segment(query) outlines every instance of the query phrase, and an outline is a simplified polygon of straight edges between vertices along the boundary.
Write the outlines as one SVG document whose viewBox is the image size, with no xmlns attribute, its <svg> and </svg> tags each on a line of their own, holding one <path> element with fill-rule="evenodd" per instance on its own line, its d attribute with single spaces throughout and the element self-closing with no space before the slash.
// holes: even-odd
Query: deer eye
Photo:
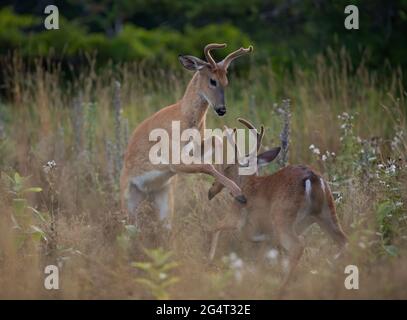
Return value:
<svg viewBox="0 0 407 320">
<path fill-rule="evenodd" d="M 214 86 L 215 88 L 217 85 L 217 81 L 212 78 L 210 78 L 210 85 Z"/>
</svg>

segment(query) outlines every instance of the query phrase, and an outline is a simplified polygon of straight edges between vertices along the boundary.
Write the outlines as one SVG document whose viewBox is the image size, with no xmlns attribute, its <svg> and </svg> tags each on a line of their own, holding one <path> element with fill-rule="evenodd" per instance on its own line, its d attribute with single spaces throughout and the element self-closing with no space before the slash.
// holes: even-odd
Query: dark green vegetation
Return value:
<svg viewBox="0 0 407 320">
<path fill-rule="evenodd" d="M 403 0 L 335 1 L 312 0 L 308 1 L 284 0 L 266 1 L 226 0 L 192 1 L 152 0 L 84 1 L 69 0 L 53 2 L 58 6 L 61 18 L 59 31 L 45 31 L 43 24 L 45 3 L 38 1 L 4 1 L 0 13 L 0 52 L 4 54 L 11 49 L 19 49 L 25 57 L 48 56 L 76 64 L 85 55 L 97 51 L 98 62 L 104 63 L 110 60 L 117 62 L 137 60 L 146 60 L 159 64 L 173 64 L 178 53 L 202 54 L 202 44 L 215 41 L 228 43 L 230 51 L 240 45 L 254 44 L 256 50 L 255 61 L 264 61 L 271 59 L 274 66 L 282 67 L 291 66 L 295 63 L 310 65 L 309 58 L 331 46 L 335 50 L 345 47 L 350 54 L 354 63 L 358 64 L 364 52 L 369 56 L 370 67 L 380 67 L 388 62 L 394 67 L 401 65 L 406 66 L 407 48 L 405 44 L 407 29 L 407 1 Z M 355 32 L 344 29 L 344 9 L 349 3 L 359 7 L 360 29 Z"/>
</svg>

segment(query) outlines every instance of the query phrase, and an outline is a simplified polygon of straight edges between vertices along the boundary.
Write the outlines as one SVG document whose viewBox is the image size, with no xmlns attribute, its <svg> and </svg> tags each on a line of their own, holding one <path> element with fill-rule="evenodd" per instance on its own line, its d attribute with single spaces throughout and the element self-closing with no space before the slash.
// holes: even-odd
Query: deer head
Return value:
<svg viewBox="0 0 407 320">
<path fill-rule="evenodd" d="M 226 112 L 226 108 L 224 92 L 225 88 L 228 86 L 227 71 L 230 64 L 233 60 L 252 51 L 254 47 L 250 46 L 247 49 L 241 48 L 231 53 L 224 59 L 220 62 L 216 63 L 211 54 L 211 50 L 225 48 L 227 44 L 208 44 L 204 49 L 204 54 L 207 61 L 198 58 L 190 55 L 179 55 L 179 61 L 186 69 L 198 72 L 195 82 L 197 94 L 204 99 L 207 103 L 213 107 L 215 111 L 219 116 L 223 116 Z"/>
<path fill-rule="evenodd" d="M 225 131 L 228 143 L 230 143 L 235 149 L 235 157 L 236 161 L 232 164 L 223 163 L 217 168 L 219 172 L 236 183 L 242 188 L 242 180 L 239 174 L 239 167 L 243 167 L 248 165 L 248 163 L 241 163 L 236 159 L 241 159 L 242 155 L 237 145 L 236 140 L 236 127 L 232 130 L 225 126 Z M 280 147 L 276 147 L 262 153 L 258 153 L 261 147 L 262 140 L 264 136 L 264 125 L 261 126 L 260 132 L 256 129 L 254 125 L 247 120 L 242 118 L 238 118 L 238 121 L 243 124 L 249 129 L 253 129 L 256 130 L 257 136 L 257 164 L 258 168 L 266 165 L 273 161 L 278 155 L 281 149 Z M 215 181 L 209 190 L 208 195 L 209 200 L 210 200 L 223 189 L 223 185 Z M 257 172 L 253 174 L 253 175 L 257 175 Z"/>
</svg>

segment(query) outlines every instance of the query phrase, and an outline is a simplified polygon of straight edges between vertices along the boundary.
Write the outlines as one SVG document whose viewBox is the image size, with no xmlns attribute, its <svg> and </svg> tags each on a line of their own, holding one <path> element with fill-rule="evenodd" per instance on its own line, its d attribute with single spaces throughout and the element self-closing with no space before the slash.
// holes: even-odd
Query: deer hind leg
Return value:
<svg viewBox="0 0 407 320">
<path fill-rule="evenodd" d="M 334 220 L 329 211 L 325 210 L 324 210 L 320 215 L 316 216 L 316 220 L 321 229 L 325 231 L 341 248 L 346 245 L 347 241 L 347 237 L 346 236 L 335 218 Z"/>
<path fill-rule="evenodd" d="M 153 202 L 155 207 L 158 211 L 160 220 L 164 222 L 164 226 L 168 229 L 171 229 L 171 223 L 173 212 L 173 193 L 172 182 L 163 188 L 159 190 L 154 192 L 153 197 Z"/>
<path fill-rule="evenodd" d="M 333 199 L 332 194 L 328 185 L 328 184 L 321 179 L 321 184 L 324 188 L 325 197 L 323 205 L 320 211 L 314 215 L 315 220 L 324 232 L 328 234 L 340 248 L 339 253 L 334 257 L 337 258 L 344 252 L 347 242 L 348 242 L 347 237 L 343 231 L 337 217 Z"/>
<path fill-rule="evenodd" d="M 319 213 L 315 214 L 315 220 L 324 231 L 342 248 L 340 249 L 344 248 L 347 242 L 347 237 L 344 233 L 341 227 L 337 217 L 333 199 L 332 194 L 330 190 L 328 185 L 321 179 L 321 185 L 326 187 L 322 189 L 324 189 L 325 196 L 323 205 Z"/>
<path fill-rule="evenodd" d="M 316 222 L 325 233 L 329 235 L 332 239 L 340 248 L 338 253 L 333 257 L 336 259 L 340 257 L 344 252 L 346 248 L 347 241 L 347 237 L 342 230 L 341 226 L 340 226 L 336 216 L 332 215 L 329 209 L 325 208 L 321 213 L 315 217 Z"/>
<path fill-rule="evenodd" d="M 129 223 L 137 226 L 137 218 L 139 211 L 141 203 L 145 200 L 146 196 L 143 192 L 139 190 L 137 186 L 133 184 L 129 184 L 126 197 L 125 196 L 125 201 L 127 206 L 127 210 L 129 221 Z"/>
<path fill-rule="evenodd" d="M 304 251 L 304 247 L 296 233 L 293 228 L 288 225 L 282 227 L 279 231 L 279 241 L 282 247 L 287 251 L 288 255 L 288 270 L 283 280 L 281 287 L 281 292 L 283 292 L 293 275 L 295 269 Z"/>
</svg>

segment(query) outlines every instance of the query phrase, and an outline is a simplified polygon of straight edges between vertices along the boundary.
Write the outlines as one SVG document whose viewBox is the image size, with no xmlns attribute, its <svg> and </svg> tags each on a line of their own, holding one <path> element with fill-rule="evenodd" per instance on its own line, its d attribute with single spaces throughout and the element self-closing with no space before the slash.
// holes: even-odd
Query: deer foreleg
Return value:
<svg viewBox="0 0 407 320">
<path fill-rule="evenodd" d="M 219 222 L 217 223 L 216 227 L 212 230 L 212 234 L 211 245 L 209 255 L 209 260 L 211 261 L 213 260 L 215 255 L 218 242 L 221 231 L 236 229 L 240 228 L 242 223 L 241 218 L 233 214 L 227 213 L 225 217 Z"/>
<path fill-rule="evenodd" d="M 243 194 L 239 186 L 233 181 L 229 179 L 216 170 L 212 164 L 178 164 L 176 165 L 171 165 L 171 171 L 179 173 L 203 173 L 209 175 L 213 177 L 220 183 L 230 190 L 231 194 L 235 197 L 235 199 L 241 203 L 246 203 L 246 199 Z"/>
</svg>

